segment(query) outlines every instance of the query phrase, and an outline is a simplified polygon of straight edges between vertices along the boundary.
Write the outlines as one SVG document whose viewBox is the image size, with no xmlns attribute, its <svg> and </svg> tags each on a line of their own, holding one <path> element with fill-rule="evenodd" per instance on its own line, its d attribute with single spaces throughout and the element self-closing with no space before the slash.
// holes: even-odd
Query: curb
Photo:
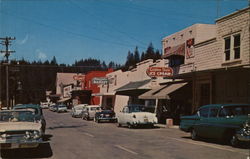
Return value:
<svg viewBox="0 0 250 159">
<path fill-rule="evenodd" d="M 168 126 L 164 124 L 155 124 L 155 126 L 162 128 L 170 128 L 179 129 L 179 125 L 176 125 Z"/>
</svg>

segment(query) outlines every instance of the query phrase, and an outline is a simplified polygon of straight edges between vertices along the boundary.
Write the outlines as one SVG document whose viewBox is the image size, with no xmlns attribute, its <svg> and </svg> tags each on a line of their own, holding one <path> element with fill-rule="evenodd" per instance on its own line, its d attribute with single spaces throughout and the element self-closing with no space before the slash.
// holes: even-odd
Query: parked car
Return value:
<svg viewBox="0 0 250 159">
<path fill-rule="evenodd" d="M 101 107 L 98 105 L 89 105 L 85 107 L 84 107 L 82 111 L 82 119 L 89 120 L 94 119 L 96 112 L 97 112 L 101 111 Z"/>
<path fill-rule="evenodd" d="M 224 141 L 230 141 L 231 145 L 234 146 L 238 145 L 241 142 L 250 142 L 250 104 L 212 104 L 203 106 L 199 109 L 195 115 L 189 116 L 182 116 L 181 118 L 180 129 L 186 132 L 191 132 L 191 138 L 194 140 L 198 139 L 198 137 L 217 139 Z"/>
<path fill-rule="evenodd" d="M 1 149 L 8 149 L 27 148 L 31 148 L 38 147 L 40 143 L 44 143 L 42 139 L 42 123 L 37 121 L 37 117 L 35 113 L 35 110 L 29 109 L 31 110 L 8 110 L 0 111 L 0 145 Z"/>
<path fill-rule="evenodd" d="M 74 106 L 72 109 L 71 116 L 74 117 L 81 117 L 82 116 L 82 112 L 83 108 L 87 106 L 89 104 L 81 104 Z"/>
<path fill-rule="evenodd" d="M 64 104 L 60 104 L 56 106 L 56 112 L 58 113 L 63 112 L 67 112 L 67 106 Z"/>
<path fill-rule="evenodd" d="M 55 112 L 57 108 L 57 106 L 58 105 L 54 104 L 49 106 L 49 110 Z"/>
<path fill-rule="evenodd" d="M 34 110 L 34 114 L 36 121 L 39 121 L 42 125 L 42 131 L 44 135 L 45 133 L 46 125 L 46 121 L 43 115 L 43 112 L 41 107 L 39 106 L 41 105 L 31 104 L 20 104 L 22 105 L 17 105 L 12 108 L 15 110 Z"/>
<path fill-rule="evenodd" d="M 96 112 L 94 119 L 94 121 L 98 123 L 102 121 L 114 122 L 118 121 L 117 120 L 115 116 L 115 112 L 111 110 L 103 110 L 99 112 Z"/>
<path fill-rule="evenodd" d="M 131 128 L 135 126 L 144 125 L 148 125 L 153 127 L 157 122 L 156 114 L 149 112 L 147 108 L 143 105 L 127 105 L 129 106 L 125 106 L 121 112 L 117 113 L 117 123 L 118 127 L 125 125 Z"/>
</svg>

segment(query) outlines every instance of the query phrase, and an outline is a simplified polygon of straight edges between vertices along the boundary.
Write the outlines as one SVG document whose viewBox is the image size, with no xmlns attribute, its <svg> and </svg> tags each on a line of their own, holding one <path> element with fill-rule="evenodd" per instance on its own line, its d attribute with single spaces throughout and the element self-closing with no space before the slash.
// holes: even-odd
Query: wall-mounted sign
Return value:
<svg viewBox="0 0 250 159">
<path fill-rule="evenodd" d="M 169 67 L 149 67 L 146 71 L 147 75 L 150 77 L 168 77 L 173 76 L 173 69 Z"/>
<path fill-rule="evenodd" d="M 108 83 L 108 79 L 104 77 L 96 77 L 92 79 L 92 83 L 95 84 L 107 84 Z"/>
<path fill-rule="evenodd" d="M 79 81 L 84 81 L 85 77 L 85 75 L 75 75 L 74 74 L 73 79 Z"/>
</svg>

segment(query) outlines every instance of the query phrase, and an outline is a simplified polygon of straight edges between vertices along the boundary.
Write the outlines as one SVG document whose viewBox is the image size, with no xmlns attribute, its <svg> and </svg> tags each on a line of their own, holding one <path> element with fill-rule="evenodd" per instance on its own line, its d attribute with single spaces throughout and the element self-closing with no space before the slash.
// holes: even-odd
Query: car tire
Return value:
<svg viewBox="0 0 250 159">
<path fill-rule="evenodd" d="M 118 121 L 117 123 L 117 127 L 121 127 L 122 126 Z"/>
<path fill-rule="evenodd" d="M 191 139 L 194 140 L 198 140 L 198 138 L 197 133 L 195 129 L 192 129 L 191 132 Z"/>
<path fill-rule="evenodd" d="M 129 123 L 128 124 L 128 128 L 131 129 L 133 128 L 133 125 Z"/>
</svg>

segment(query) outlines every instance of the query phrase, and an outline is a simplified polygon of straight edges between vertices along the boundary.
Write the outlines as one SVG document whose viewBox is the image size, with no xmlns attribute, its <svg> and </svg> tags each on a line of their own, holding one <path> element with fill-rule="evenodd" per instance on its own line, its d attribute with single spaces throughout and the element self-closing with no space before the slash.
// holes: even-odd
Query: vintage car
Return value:
<svg viewBox="0 0 250 159">
<path fill-rule="evenodd" d="M 32 110 L 8 110 L 0 111 L 0 149 L 7 149 L 28 148 L 33 148 L 39 146 L 40 143 L 44 143 L 42 139 L 42 126 L 41 121 L 37 120 L 34 109 Z"/>
<path fill-rule="evenodd" d="M 72 109 L 71 116 L 74 117 L 81 117 L 82 116 L 82 112 L 83 108 L 87 106 L 89 104 L 78 104 L 80 105 L 75 105 Z"/>
<path fill-rule="evenodd" d="M 117 120 L 115 116 L 115 112 L 111 110 L 103 110 L 99 112 L 96 112 L 94 119 L 95 123 L 96 121 L 97 123 L 106 121 L 111 122 L 116 122 Z"/>
<path fill-rule="evenodd" d="M 85 107 L 84 107 L 82 111 L 82 119 L 89 120 L 90 120 L 94 119 L 96 112 L 97 112 L 101 111 L 101 107 L 98 105 L 89 105 Z"/>
<path fill-rule="evenodd" d="M 186 132 L 191 132 L 191 138 L 195 141 L 198 137 L 218 139 L 222 141 L 230 141 L 231 145 L 234 146 L 238 145 L 242 141 L 250 142 L 250 104 L 212 104 L 203 106 L 199 109 L 195 115 L 189 116 L 182 116 L 181 118 L 180 129 Z"/>
<path fill-rule="evenodd" d="M 123 125 L 125 125 L 131 128 L 135 126 L 144 125 L 148 125 L 152 127 L 157 123 L 157 121 L 156 114 L 149 111 L 151 109 L 149 109 L 143 105 L 127 105 L 129 106 L 125 106 L 121 112 L 117 113 L 117 126 L 119 127 Z"/>
<path fill-rule="evenodd" d="M 58 104 L 56 108 L 56 112 L 58 113 L 63 112 L 67 112 L 67 106 L 64 104 Z"/>
<path fill-rule="evenodd" d="M 39 105 L 33 104 L 20 104 L 22 105 L 17 105 L 12 108 L 15 110 L 24 110 L 28 109 L 30 110 L 34 110 L 35 114 L 35 119 L 40 122 L 41 122 L 42 126 L 42 130 L 44 135 L 45 133 L 46 125 L 46 121 L 43 115 L 43 113 L 42 109 Z"/>
</svg>

